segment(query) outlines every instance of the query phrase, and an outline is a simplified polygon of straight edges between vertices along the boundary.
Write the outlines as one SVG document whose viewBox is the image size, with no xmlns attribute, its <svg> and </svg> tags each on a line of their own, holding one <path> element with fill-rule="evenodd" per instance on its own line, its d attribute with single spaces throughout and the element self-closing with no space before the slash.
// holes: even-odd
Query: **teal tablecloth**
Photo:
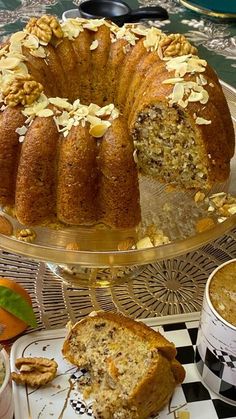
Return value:
<svg viewBox="0 0 236 419">
<path fill-rule="evenodd" d="M 139 4 L 136 0 L 126 0 L 133 8 L 144 5 L 160 5 L 167 9 L 169 13 L 169 20 L 161 22 L 157 20 L 154 24 L 161 28 L 165 32 L 183 33 L 198 47 L 200 55 L 207 60 L 214 68 L 221 79 L 230 84 L 236 88 L 236 23 L 222 23 L 211 20 L 204 16 L 190 11 L 179 4 L 177 0 L 139 0 Z M 33 16 L 38 16 L 45 13 L 50 13 L 61 17 L 63 11 L 77 7 L 82 0 L 0 0 L 0 36 L 4 36 L 23 27 L 28 19 Z"/>
</svg>

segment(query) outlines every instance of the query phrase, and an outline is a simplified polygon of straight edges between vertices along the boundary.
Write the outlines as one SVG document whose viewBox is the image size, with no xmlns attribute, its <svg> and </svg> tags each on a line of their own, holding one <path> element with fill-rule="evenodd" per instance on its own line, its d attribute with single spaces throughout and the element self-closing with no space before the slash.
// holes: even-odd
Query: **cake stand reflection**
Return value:
<svg viewBox="0 0 236 419">
<path fill-rule="evenodd" d="M 46 226 L 33 228 L 36 234 L 36 238 L 32 244 L 17 239 L 15 235 L 9 236 L 0 234 L 0 248 L 26 257 L 34 260 L 46 262 L 54 274 L 67 284 L 73 287 L 106 287 L 126 282 L 135 278 L 139 275 L 147 264 L 179 256 L 199 248 L 221 236 L 236 226 L 236 204 L 232 204 L 232 213 L 226 216 L 216 209 L 212 212 L 212 196 L 226 193 L 236 197 L 236 153 L 231 162 L 231 173 L 228 181 L 223 184 L 215 185 L 213 189 L 207 193 L 204 199 L 196 202 L 195 193 L 176 190 L 171 191 L 164 185 L 145 177 L 140 177 L 140 187 L 142 218 L 142 224 L 138 229 L 114 231 L 103 226 L 89 227 L 73 227 L 59 226 L 53 229 Z M 236 91 L 222 82 L 223 89 L 229 104 L 233 120 L 236 121 Z M 144 243 L 136 248 L 141 239 L 148 238 L 153 227 L 157 230 L 157 236 L 161 232 L 169 243 L 163 245 L 160 239 L 156 246 L 155 242 Z M 210 218 L 212 222 L 211 228 L 199 233 L 196 226 L 199 221 Z M 13 226 L 14 231 L 29 227 L 20 225 L 14 218 L 7 215 Z M 68 243 L 78 243 L 80 250 L 68 250 Z M 126 249 L 127 242 L 131 241 L 135 244 Z"/>
<path fill-rule="evenodd" d="M 195 203 L 194 193 L 187 193 L 179 190 L 169 192 L 165 186 L 146 178 L 140 178 L 142 218 L 142 225 L 139 229 L 114 231 L 103 226 L 91 227 L 69 227 L 54 229 L 47 227 L 35 227 L 36 238 L 32 244 L 20 240 L 13 236 L 0 235 L 0 247 L 4 250 L 19 254 L 31 259 L 46 262 L 54 274 L 72 287 L 105 287 L 124 283 L 137 277 L 147 264 L 175 257 L 192 251 L 217 238 L 236 226 L 236 214 L 226 217 L 221 217 L 216 213 L 209 213 L 210 199 L 212 195 L 218 197 L 225 191 L 236 196 L 236 154 L 232 162 L 231 176 L 227 183 L 215 186 L 213 190 L 209 192 L 204 201 Z M 161 230 L 170 242 L 151 247 L 146 246 L 147 232 L 157 226 L 157 232 Z M 196 234 L 196 226 L 199 220 L 210 219 L 215 221 L 210 229 Z M 132 239 L 138 247 L 138 243 L 144 243 L 144 247 L 122 250 L 122 246 Z M 7 216 L 13 225 L 14 231 L 25 228 L 14 219 Z M 81 250 L 68 250 L 68 243 L 78 243 Z"/>
</svg>

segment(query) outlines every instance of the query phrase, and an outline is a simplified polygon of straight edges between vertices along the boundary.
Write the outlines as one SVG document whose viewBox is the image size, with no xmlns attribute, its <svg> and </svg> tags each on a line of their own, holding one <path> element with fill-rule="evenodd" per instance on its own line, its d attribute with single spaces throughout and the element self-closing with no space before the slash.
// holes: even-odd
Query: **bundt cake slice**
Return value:
<svg viewBox="0 0 236 419">
<path fill-rule="evenodd" d="M 154 67 L 150 70 L 154 73 L 146 79 L 133 106 L 129 122 L 129 127 L 132 133 L 136 150 L 139 168 L 143 173 L 165 182 L 185 188 L 208 189 L 216 182 L 223 182 L 228 178 L 230 170 L 230 161 L 234 147 L 234 138 L 232 122 L 230 118 L 227 103 L 222 98 L 223 94 L 214 82 L 201 71 L 196 75 L 200 69 L 206 66 L 206 62 L 198 57 L 186 56 L 179 57 L 179 61 L 174 58 L 161 64 L 158 70 Z M 178 72 L 180 65 L 187 64 L 192 60 L 195 68 L 190 66 L 189 72 L 185 71 L 184 77 L 180 77 Z M 216 92 L 210 100 L 208 91 L 216 85 Z M 221 119 L 221 113 L 224 108 L 225 116 Z M 223 128 L 226 123 L 228 128 Z M 206 89 L 205 84 L 210 86 Z"/>
<path fill-rule="evenodd" d="M 184 380 L 185 370 L 175 358 L 176 352 L 174 345 L 164 338 L 160 333 L 156 332 L 143 324 L 118 314 L 106 312 L 95 312 L 74 325 L 64 343 L 62 351 L 65 358 L 74 365 L 89 370 L 90 380 L 85 387 L 79 385 L 85 398 L 91 395 L 95 400 L 93 404 L 93 413 L 95 418 L 106 419 L 120 418 L 145 419 L 157 414 L 169 400 L 176 386 Z"/>
</svg>

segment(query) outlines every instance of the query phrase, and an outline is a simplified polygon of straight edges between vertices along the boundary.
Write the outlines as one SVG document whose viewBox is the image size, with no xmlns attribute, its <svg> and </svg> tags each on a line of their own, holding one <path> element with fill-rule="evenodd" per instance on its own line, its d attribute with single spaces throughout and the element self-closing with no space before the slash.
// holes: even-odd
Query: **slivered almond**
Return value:
<svg viewBox="0 0 236 419">
<path fill-rule="evenodd" d="M 8 236 L 12 235 L 13 231 L 13 227 L 11 223 L 5 216 L 1 215 L 0 216 L 0 234 L 2 234 Z"/>
<path fill-rule="evenodd" d="M 53 115 L 54 114 L 52 110 L 50 109 L 44 109 L 40 110 L 37 114 L 37 116 L 42 117 L 49 117 Z"/>
<path fill-rule="evenodd" d="M 8 57 L 6 58 L 2 58 L 0 61 L 0 68 L 1 70 L 5 69 L 9 70 L 13 69 L 20 64 L 21 59 L 14 57 Z"/>
<path fill-rule="evenodd" d="M 99 138 L 103 136 L 107 130 L 110 125 L 109 121 L 101 121 L 101 123 L 93 126 L 92 125 L 89 131 L 90 135 L 91 135 L 96 138 Z"/>
<path fill-rule="evenodd" d="M 10 43 L 14 43 L 15 42 L 20 43 L 27 35 L 27 33 L 23 31 L 19 31 L 11 35 L 10 39 Z"/>
<path fill-rule="evenodd" d="M 177 77 L 173 78 L 170 78 L 163 81 L 162 80 L 162 84 L 175 84 L 179 82 L 182 82 L 184 79 L 181 77 Z"/>
<path fill-rule="evenodd" d="M 90 50 L 92 51 L 96 49 L 97 49 L 97 48 L 99 44 L 98 45 L 98 40 L 94 40 L 90 46 Z"/>
<path fill-rule="evenodd" d="M 196 124 L 201 125 L 207 125 L 211 124 L 211 120 L 206 120 L 206 119 L 201 117 L 197 117 L 196 120 Z"/>
</svg>

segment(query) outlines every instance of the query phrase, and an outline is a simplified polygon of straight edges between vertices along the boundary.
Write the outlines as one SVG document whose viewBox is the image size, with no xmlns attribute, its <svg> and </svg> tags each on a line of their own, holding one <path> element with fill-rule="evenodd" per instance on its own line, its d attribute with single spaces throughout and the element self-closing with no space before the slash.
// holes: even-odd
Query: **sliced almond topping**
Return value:
<svg viewBox="0 0 236 419">
<path fill-rule="evenodd" d="M 163 81 L 162 84 L 174 84 L 184 81 L 184 79 L 180 77 L 176 77 L 174 78 L 170 78 Z"/>
<path fill-rule="evenodd" d="M 184 93 L 184 87 L 182 83 L 176 83 L 174 86 L 173 92 L 172 95 L 172 101 L 173 103 L 177 103 L 179 100 L 183 99 Z"/>
<path fill-rule="evenodd" d="M 47 54 L 46 56 L 46 52 L 45 49 L 41 46 L 37 49 L 32 49 L 30 50 L 30 54 L 36 57 L 42 58 L 46 58 Z"/>
<path fill-rule="evenodd" d="M 99 125 L 101 123 L 101 119 L 97 117 L 92 115 L 88 115 L 87 118 L 88 122 L 92 125 Z"/>
<path fill-rule="evenodd" d="M 19 31 L 11 35 L 10 39 L 10 43 L 16 42 L 19 43 L 27 36 L 27 33 L 23 31 Z"/>
<path fill-rule="evenodd" d="M 28 69 L 25 63 L 21 62 L 20 63 L 17 67 L 16 66 L 14 70 L 14 74 L 15 76 L 19 75 L 23 75 L 21 76 L 28 74 Z"/>
<path fill-rule="evenodd" d="M 103 19 L 93 19 L 86 21 L 88 22 L 84 24 L 83 27 L 92 31 L 96 32 L 100 26 L 104 25 L 105 21 L 105 18 L 101 18 Z"/>
<path fill-rule="evenodd" d="M 68 19 L 60 25 L 63 31 L 65 37 L 67 37 L 71 40 L 72 40 L 78 37 L 80 33 L 84 30 L 83 27 L 83 23 L 81 19 L 76 19 L 70 18 L 72 19 Z"/>
<path fill-rule="evenodd" d="M 194 102 L 201 101 L 203 98 L 203 96 L 201 92 L 200 93 L 198 92 L 191 91 L 190 95 L 188 97 L 188 101 L 190 102 Z"/>
<path fill-rule="evenodd" d="M 31 34 L 27 34 L 27 38 L 25 40 L 24 38 L 23 44 L 26 48 L 31 49 L 38 49 L 39 45 L 39 40 L 35 35 Z"/>
<path fill-rule="evenodd" d="M 25 135 L 27 131 L 27 127 L 24 125 L 23 126 L 16 129 L 15 132 L 21 136 Z"/>
<path fill-rule="evenodd" d="M 49 98 L 49 102 L 54 105 L 60 108 L 62 108 L 70 111 L 73 108 L 71 104 L 69 103 L 68 103 L 67 99 L 65 99 L 58 97 L 54 97 L 56 98 Z"/>
<path fill-rule="evenodd" d="M 99 138 L 103 136 L 111 124 L 109 121 L 101 121 L 101 123 L 93 126 L 92 125 L 89 131 L 90 135 L 91 135 L 96 138 Z"/>
<path fill-rule="evenodd" d="M 50 109 L 42 109 L 44 110 L 40 110 L 37 114 L 37 116 L 42 117 L 49 117 L 53 115 L 53 111 Z"/>
<path fill-rule="evenodd" d="M 20 64 L 20 59 L 15 57 L 8 57 L 6 58 L 2 58 L 0 61 L 0 70 L 6 69 L 10 70 L 13 69 Z"/>
<path fill-rule="evenodd" d="M 88 106 L 88 112 L 90 115 L 94 115 L 94 117 L 101 108 L 96 104 L 92 103 Z"/>
<path fill-rule="evenodd" d="M 24 59 L 24 56 L 22 54 L 22 45 L 20 43 L 16 42 L 11 42 L 9 48 L 9 52 L 13 55 L 19 57 L 17 58 L 23 57 Z"/>
<path fill-rule="evenodd" d="M 98 40 L 94 40 L 90 46 L 90 50 L 94 50 L 98 47 L 99 43 L 98 45 Z"/>
<path fill-rule="evenodd" d="M 211 120 L 207 120 L 201 117 L 197 117 L 196 119 L 196 123 L 199 125 L 207 125 L 211 124 Z"/>
</svg>

